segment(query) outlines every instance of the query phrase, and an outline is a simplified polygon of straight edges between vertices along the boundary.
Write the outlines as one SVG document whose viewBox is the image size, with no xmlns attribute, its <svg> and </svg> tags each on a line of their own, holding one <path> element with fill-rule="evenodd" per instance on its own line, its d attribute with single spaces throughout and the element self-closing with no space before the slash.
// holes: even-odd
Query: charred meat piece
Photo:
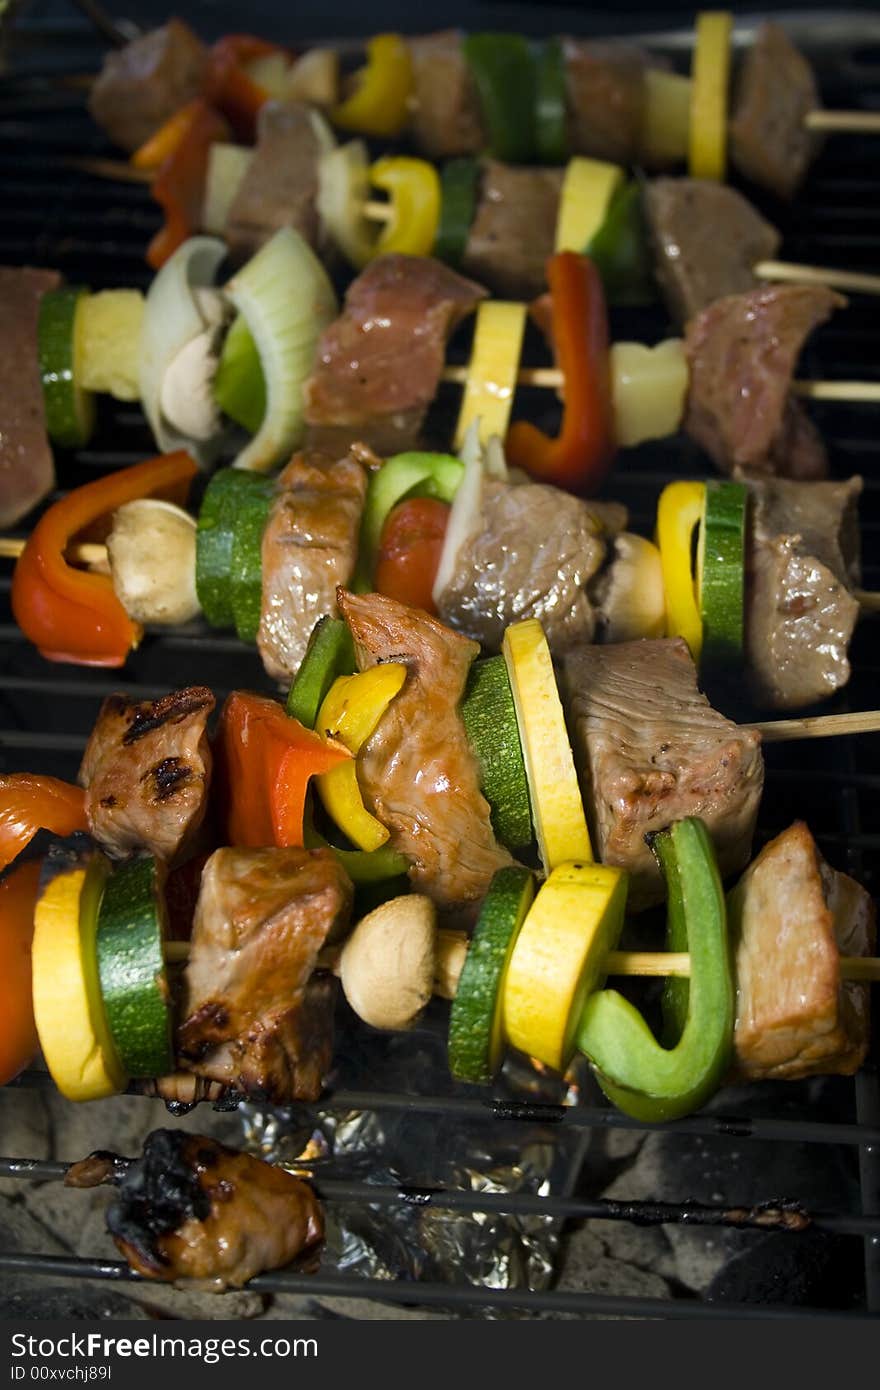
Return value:
<svg viewBox="0 0 880 1390">
<path fill-rule="evenodd" d="M 574 643 L 592 641 L 596 620 L 586 588 L 599 569 L 606 554 L 605 527 L 589 503 L 547 485 L 528 483 L 515 486 L 489 479 L 484 484 L 478 531 L 461 546 L 450 582 L 438 598 L 437 607 L 442 620 L 492 651 L 499 651 L 505 628 L 511 623 L 531 616 L 540 619 L 554 654 L 559 654 Z"/>
<path fill-rule="evenodd" d="M 324 332 L 319 343 L 316 369 L 304 388 L 310 445 L 339 458 L 355 440 L 363 441 L 381 455 L 389 455 L 415 444 L 426 412 L 435 395 L 444 364 L 447 339 L 458 324 L 486 294 L 482 287 L 461 277 L 433 259 L 394 254 L 376 259 L 347 289 L 343 314 Z"/>
<path fill-rule="evenodd" d="M 568 140 L 570 149 L 584 155 L 624 164 L 638 161 L 643 116 L 645 56 L 638 48 L 626 44 L 594 42 L 568 37 L 562 40 L 565 69 Z"/>
<path fill-rule="evenodd" d="M 320 458 L 299 455 L 286 467 L 279 476 L 279 486 L 262 539 L 262 607 L 257 642 L 267 673 L 276 680 L 289 682 L 300 666 L 313 626 L 322 615 L 336 615 L 336 587 L 349 584 L 356 566 L 360 524 L 366 489 L 366 473 L 352 456 L 330 464 Z"/>
<path fill-rule="evenodd" d="M 685 342 L 690 371 L 690 384 L 684 423 L 684 430 L 702 446 L 723 473 L 739 467 L 752 472 L 813 479 L 827 474 L 825 450 L 818 435 L 789 393 L 798 357 L 808 335 L 846 301 L 828 288 L 787 285 L 762 288 L 716 301 L 687 324 Z"/>
<path fill-rule="evenodd" d="M 735 84 L 729 135 L 731 157 L 736 167 L 745 177 L 783 197 L 793 196 L 804 177 L 818 146 L 817 138 L 805 125 L 806 116 L 821 105 L 818 89 L 810 64 L 794 45 L 781 27 L 772 23 L 763 23 L 744 57 Z"/>
<path fill-rule="evenodd" d="M 255 1274 L 287 1265 L 299 1255 L 315 1248 L 323 1239 L 323 1213 L 312 1188 L 283 1169 L 227 1147 L 213 1139 L 176 1130 L 160 1129 L 147 1136 L 142 1157 L 134 1161 L 100 1151 L 68 1169 L 65 1185 L 86 1188 L 109 1181 L 118 1187 L 118 1195 L 107 1211 L 108 1230 L 132 1269 L 145 1278 L 169 1283 L 184 1279 L 200 1279 L 216 1292 L 244 1286 Z"/>
<path fill-rule="evenodd" d="M 410 128 L 416 146 L 434 160 L 480 153 L 486 143 L 477 88 L 462 47 L 462 35 L 455 29 L 406 39 L 413 72 L 415 102 Z"/>
<path fill-rule="evenodd" d="M 332 976 L 314 973 L 319 952 L 329 934 L 345 926 L 352 904 L 352 885 L 329 850 L 222 848 L 207 861 L 195 916 L 190 954 L 185 971 L 176 1051 L 181 1065 L 200 1076 L 223 1083 L 248 1096 L 277 1104 L 318 1099 L 332 1056 L 332 1012 L 336 983 Z"/>
<path fill-rule="evenodd" d="M 673 319 L 682 324 L 720 298 L 747 292 L 759 285 L 752 268 L 759 262 L 776 256 L 782 239 L 779 232 L 757 212 L 745 198 L 730 186 L 707 180 L 687 178 L 656 178 L 645 185 L 643 203 L 655 258 L 655 274 Z"/>
<path fill-rule="evenodd" d="M 382 716 L 376 730 L 357 755 L 358 780 L 367 808 L 390 830 L 390 845 L 405 855 L 410 864 L 409 874 L 414 887 L 431 898 L 442 912 L 467 914 L 485 895 L 495 870 L 511 861 L 508 852 L 495 841 L 488 804 L 480 791 L 479 774 L 457 707 L 463 695 L 468 671 L 479 650 L 476 644 L 426 615 L 378 594 L 359 596 L 341 591 L 338 605 L 353 635 L 360 670 L 388 661 L 403 662 L 409 668 L 406 683 Z"/>
<path fill-rule="evenodd" d="M 174 113 L 200 94 L 207 73 L 208 50 L 188 26 L 177 18 L 171 18 L 168 23 L 139 37 L 118 50 L 109 52 L 90 93 L 89 109 L 93 118 L 114 143 L 131 152 L 138 148 Z"/>
<path fill-rule="evenodd" d="M 3 324 L 0 355 L 0 527 L 14 525 L 51 491 L 55 483 L 54 461 L 47 434 L 43 394 L 38 363 L 37 330 L 40 300 L 45 292 L 59 288 L 62 279 L 57 272 L 49 270 L 0 266 L 0 314 Z"/>
<path fill-rule="evenodd" d="M 857 476 L 844 483 L 826 482 L 800 483 L 783 479 L 747 479 L 752 495 L 746 638 L 749 680 L 759 702 L 778 709 L 799 708 L 829 697 L 849 680 L 848 648 L 860 609 L 850 590 L 859 582 L 859 560 L 857 502 L 863 483 Z"/>
<path fill-rule="evenodd" d="M 540 294 L 546 285 L 546 261 L 554 252 L 556 228 L 563 175 L 562 171 L 553 169 L 519 168 L 488 159 L 483 166 L 480 197 L 467 241 L 462 264 L 465 272 L 490 286 L 495 293 L 509 298 L 524 299 Z"/>
<path fill-rule="evenodd" d="M 205 815 L 212 763 L 205 726 L 216 702 L 212 692 L 205 687 L 189 687 L 153 701 L 135 702 L 120 694 L 106 698 L 87 744 L 79 772 L 79 783 L 86 789 L 85 806 L 91 832 L 110 856 L 119 857 L 140 849 L 168 862 L 184 858 L 194 844 Z"/>
<path fill-rule="evenodd" d="M 242 260 L 252 255 L 280 228 L 291 225 L 312 247 L 319 244 L 320 221 L 317 209 L 318 163 L 322 150 L 315 128 L 315 118 L 308 107 L 302 103 L 270 101 L 264 104 L 258 115 L 256 146 L 246 172 L 229 208 L 224 235 L 234 258 Z"/>
<path fill-rule="evenodd" d="M 631 875 L 629 903 L 636 910 L 662 900 L 663 887 L 659 869 L 645 841 L 645 835 L 691 815 L 702 818 L 713 839 L 722 875 L 735 871 L 747 864 L 763 781 L 763 764 L 758 733 L 737 727 L 712 708 L 697 686 L 696 669 L 682 639 L 660 639 L 572 649 L 563 656 L 561 686 L 597 860 L 625 868 Z"/>
<path fill-rule="evenodd" d="M 734 1041 L 737 1074 L 748 1079 L 795 1079 L 818 1074 L 854 1074 L 864 1060 L 869 1040 L 870 986 L 841 980 L 840 955 L 871 955 L 876 939 L 874 906 L 868 893 L 851 878 L 832 869 L 822 857 L 806 825 L 798 821 L 764 848 L 729 896 L 729 917 L 737 987 L 737 1014 Z"/>
</svg>

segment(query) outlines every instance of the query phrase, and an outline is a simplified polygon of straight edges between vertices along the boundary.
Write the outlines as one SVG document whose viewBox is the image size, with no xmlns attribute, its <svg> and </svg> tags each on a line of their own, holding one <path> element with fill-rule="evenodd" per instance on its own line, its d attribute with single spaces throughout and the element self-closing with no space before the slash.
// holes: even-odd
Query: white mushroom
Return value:
<svg viewBox="0 0 880 1390">
<path fill-rule="evenodd" d="M 160 409 L 165 420 L 183 435 L 197 441 L 207 441 L 217 434 L 221 421 L 220 411 L 213 395 L 213 384 L 218 366 L 218 329 L 213 324 L 191 339 L 175 356 L 165 372 L 160 389 Z"/>
<path fill-rule="evenodd" d="M 195 587 L 196 543 L 196 521 L 187 512 L 168 502 L 156 499 L 138 499 L 122 506 L 114 513 L 112 528 L 107 540 L 107 549 L 114 588 L 127 613 L 137 622 L 170 625 L 189 621 L 200 612 Z"/>
<path fill-rule="evenodd" d="M 358 1016 L 373 1027 L 384 1029 L 403 1029 L 409 1027 L 427 1003 L 433 991 L 437 936 L 435 906 L 426 896 L 407 894 L 381 904 L 359 922 L 343 947 L 337 971 L 348 1003 Z"/>
</svg>

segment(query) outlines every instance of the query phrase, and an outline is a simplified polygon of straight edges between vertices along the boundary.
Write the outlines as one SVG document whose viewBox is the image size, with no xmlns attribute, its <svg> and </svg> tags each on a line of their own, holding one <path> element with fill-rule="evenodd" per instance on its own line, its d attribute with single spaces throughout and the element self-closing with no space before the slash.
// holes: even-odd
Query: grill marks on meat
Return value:
<svg viewBox="0 0 880 1390">
<path fill-rule="evenodd" d="M 596 618 L 586 590 L 606 556 L 603 522 L 586 501 L 545 485 L 528 483 L 515 486 L 488 479 L 484 484 L 478 531 L 460 547 L 454 574 L 437 601 L 441 619 L 491 651 L 499 651 L 505 628 L 511 623 L 531 616 L 541 620 L 553 653 L 560 653 L 576 642 L 591 642 Z"/>
<path fill-rule="evenodd" d="M 598 860 L 625 868 L 631 875 L 629 903 L 636 910 L 663 899 L 662 875 L 645 841 L 645 835 L 691 815 L 703 819 L 712 837 L 723 875 L 747 864 L 763 782 L 763 764 L 758 733 L 736 726 L 713 709 L 697 687 L 696 671 L 686 645 L 682 639 L 660 639 L 572 649 L 563 657 L 561 684 L 568 715 L 569 729 Z"/>
<path fill-rule="evenodd" d="M 455 29 L 407 39 L 407 44 L 413 71 L 415 103 L 410 129 L 418 148 L 434 160 L 478 153 L 486 144 L 478 92 L 469 65 L 462 48 L 462 35 Z"/>
<path fill-rule="evenodd" d="M 356 458 L 349 457 L 328 465 L 326 460 L 303 455 L 295 457 L 279 476 L 279 486 L 262 539 L 262 608 L 257 643 L 266 670 L 273 679 L 288 682 L 300 666 L 313 626 L 322 615 L 336 615 L 336 588 L 350 582 L 356 568 L 360 525 L 366 490 L 366 473 Z"/>
<path fill-rule="evenodd" d="M 690 384 L 683 429 L 705 449 L 720 470 L 726 473 L 739 466 L 747 471 L 813 479 L 827 474 L 827 461 L 820 437 L 789 393 L 798 357 L 808 335 L 847 301 L 824 287 L 786 285 L 762 288 L 716 301 L 687 323 L 685 345 L 690 371 Z"/>
<path fill-rule="evenodd" d="M 348 287 L 343 314 L 326 329 L 319 343 L 316 369 L 304 388 L 310 445 L 338 458 L 354 440 L 363 441 L 381 455 L 389 455 L 414 445 L 426 412 L 436 392 L 444 364 L 447 339 L 460 321 L 472 312 L 485 293 L 484 289 L 429 258 L 392 255 L 378 258 Z"/>
<path fill-rule="evenodd" d="M 820 142 L 804 125 L 807 114 L 822 104 L 811 66 L 779 25 L 764 22 L 748 48 L 736 80 L 729 134 L 731 157 L 738 170 L 749 179 L 784 197 L 793 196 L 805 175 Z"/>
<path fill-rule="evenodd" d="M 854 1074 L 864 1060 L 869 1040 L 870 986 L 841 980 L 840 955 L 871 955 L 876 939 L 874 906 L 867 892 L 851 878 L 830 868 L 820 853 L 806 825 L 798 821 L 764 848 L 731 894 L 729 916 L 737 986 L 737 1017 L 734 1037 L 737 1073 L 748 1079 L 793 1079 L 820 1074 Z"/>
<path fill-rule="evenodd" d="M 253 1098 L 263 1098 L 275 1104 L 318 1099 L 332 1056 L 332 1012 L 336 983 L 332 976 L 314 973 L 319 952 L 328 936 L 346 925 L 352 904 L 352 886 L 330 850 L 224 848 L 215 852 L 206 863 L 194 921 L 191 950 L 184 974 L 181 1022 L 177 1031 L 177 1055 L 184 1069 L 225 1084 Z"/>
<path fill-rule="evenodd" d="M 303 103 L 269 101 L 264 104 L 258 115 L 256 148 L 230 207 L 224 233 L 232 255 L 240 261 L 251 256 L 280 228 L 291 225 L 313 247 L 319 243 L 320 221 L 317 209 L 318 163 L 322 151 L 311 112 Z"/>
<path fill-rule="evenodd" d="M 675 320 L 682 324 L 718 299 L 750 291 L 759 284 L 752 270 L 759 261 L 775 258 L 781 243 L 780 233 L 756 211 L 744 197 L 728 185 L 693 178 L 657 178 L 645 183 L 643 204 L 655 256 L 655 274 L 667 304 Z"/>
<path fill-rule="evenodd" d="M 860 608 L 850 589 L 859 583 L 857 504 L 863 481 L 856 476 L 846 482 L 800 483 L 785 479 L 747 480 L 752 494 L 747 600 L 746 647 L 750 683 L 759 702 L 778 709 L 800 708 L 826 698 L 847 683 L 850 673 L 848 650 Z"/>
<path fill-rule="evenodd" d="M 568 37 L 563 39 L 563 55 L 565 67 L 568 143 L 573 152 L 627 165 L 639 159 L 644 99 L 644 75 L 647 64 L 645 56 L 639 48 L 624 44 L 588 42 L 580 39 Z"/>
<path fill-rule="evenodd" d="M 487 160 L 483 166 L 480 197 L 467 241 L 462 264 L 466 273 L 491 286 L 495 293 L 509 298 L 526 299 L 541 293 L 546 284 L 545 262 L 553 254 L 563 176 L 562 170 L 521 168 Z"/>
<path fill-rule="evenodd" d="M 78 779 L 86 790 L 85 806 L 91 833 L 111 856 L 120 857 L 142 849 L 168 862 L 184 857 L 193 845 L 204 818 L 212 764 L 205 726 L 216 702 L 211 691 L 204 687 L 189 687 L 153 701 L 135 702 L 122 695 L 111 695 L 104 702 L 84 753 Z"/>
<path fill-rule="evenodd" d="M 375 731 L 357 755 L 358 780 L 366 806 L 390 830 L 390 845 L 408 858 L 413 887 L 430 897 L 443 912 L 467 914 L 485 895 L 494 872 L 512 859 L 494 837 L 488 804 L 480 791 L 478 770 L 457 710 L 469 669 L 478 652 L 477 645 L 428 616 L 375 593 L 361 597 L 341 591 L 338 605 L 352 632 L 360 670 L 388 661 L 404 662 L 408 668 L 407 682 L 383 715 Z"/>
<path fill-rule="evenodd" d="M 38 361 L 37 332 L 40 300 L 45 292 L 59 288 L 61 276 L 52 270 L 0 266 L 0 314 L 4 328 L 0 340 L 0 389 L 2 396 L 0 415 L 0 527 L 14 525 L 51 491 L 55 483 L 54 461 L 46 430 L 44 402 Z"/>
<path fill-rule="evenodd" d="M 89 95 L 89 109 L 93 118 L 114 142 L 131 152 L 138 148 L 175 112 L 200 94 L 207 71 L 208 50 L 185 23 L 173 17 L 168 23 L 139 37 L 118 50 L 109 52 Z"/>
<path fill-rule="evenodd" d="M 111 1180 L 118 1188 L 118 1196 L 107 1212 L 108 1229 L 131 1268 L 144 1277 L 165 1283 L 189 1278 L 209 1282 L 214 1291 L 241 1287 L 257 1273 L 281 1267 L 319 1244 L 324 1234 L 322 1209 L 311 1187 L 288 1172 L 245 1153 L 235 1152 L 211 1138 L 163 1128 L 148 1135 L 141 1159 L 129 1160 L 100 1151 L 70 1168 L 64 1181 L 68 1186 L 89 1187 Z"/>
</svg>

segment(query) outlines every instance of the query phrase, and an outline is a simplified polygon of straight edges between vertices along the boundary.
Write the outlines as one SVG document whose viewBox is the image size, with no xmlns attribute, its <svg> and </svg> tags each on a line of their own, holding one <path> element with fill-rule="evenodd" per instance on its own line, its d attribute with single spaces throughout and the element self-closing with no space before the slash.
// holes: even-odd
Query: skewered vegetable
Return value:
<svg viewBox="0 0 880 1390">
<path fill-rule="evenodd" d="M 106 881 L 98 913 L 97 932 L 95 941 L 100 991 L 109 1031 L 123 1069 L 129 1077 L 159 1077 L 173 1070 L 170 997 L 163 953 L 167 924 L 160 866 L 154 858 L 143 857 L 117 865 Z"/>
<path fill-rule="evenodd" d="M 77 323 L 81 304 L 88 293 L 82 289 L 67 287 L 45 293 L 40 300 L 38 324 L 38 352 L 47 430 L 53 442 L 68 447 L 78 447 L 87 443 L 93 431 L 95 416 L 93 395 L 83 388 Z"/>
<path fill-rule="evenodd" d="M 190 514 L 174 504 L 152 498 L 141 498 L 124 504 L 113 513 L 112 526 L 107 541 L 107 551 L 114 590 L 128 615 L 138 623 L 178 624 L 187 622 L 201 611 L 196 589 L 196 522 Z"/>
</svg>

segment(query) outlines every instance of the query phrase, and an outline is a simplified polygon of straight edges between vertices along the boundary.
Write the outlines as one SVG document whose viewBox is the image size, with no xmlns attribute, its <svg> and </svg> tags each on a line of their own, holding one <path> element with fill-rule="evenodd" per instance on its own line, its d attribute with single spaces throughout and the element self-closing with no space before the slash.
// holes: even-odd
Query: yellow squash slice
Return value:
<svg viewBox="0 0 880 1390">
<path fill-rule="evenodd" d="M 564 175 L 556 229 L 555 250 L 583 253 L 605 220 L 612 197 L 624 180 L 624 171 L 620 166 L 604 161 L 578 156 L 569 161 Z"/>
<path fill-rule="evenodd" d="M 460 451 L 471 422 L 478 421 L 480 443 L 485 445 L 491 436 L 496 435 L 503 439 L 507 431 L 516 385 L 528 307 L 520 302 L 487 301 L 480 304 L 477 311 L 472 352 L 455 435 L 455 449 Z"/>
<path fill-rule="evenodd" d="M 698 14 L 692 76 L 689 142 L 689 172 L 692 177 L 720 181 L 725 178 L 727 163 L 727 127 L 731 45 L 733 18 L 730 12 L 711 11 Z"/>
</svg>

